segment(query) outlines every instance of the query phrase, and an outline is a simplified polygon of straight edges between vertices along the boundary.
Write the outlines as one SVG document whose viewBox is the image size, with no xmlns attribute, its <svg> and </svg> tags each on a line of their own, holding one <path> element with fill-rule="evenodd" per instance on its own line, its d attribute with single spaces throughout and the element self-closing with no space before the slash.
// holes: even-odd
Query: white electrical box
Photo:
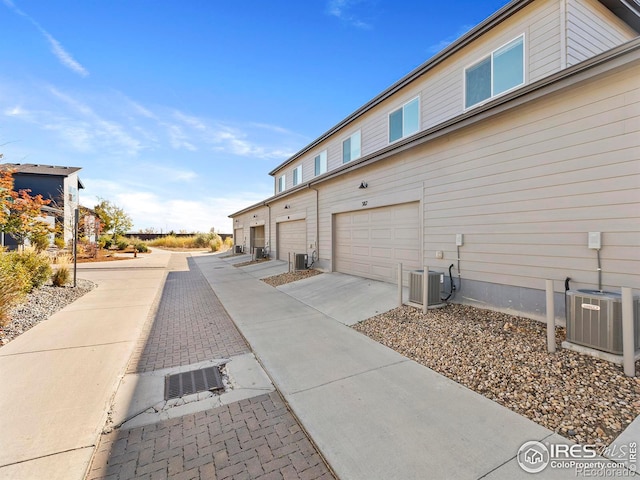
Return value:
<svg viewBox="0 0 640 480">
<path fill-rule="evenodd" d="M 591 249 L 601 249 L 601 232 L 589 232 L 588 235 L 588 248 Z"/>
<path fill-rule="evenodd" d="M 460 234 L 456 234 L 456 246 L 463 246 L 463 234 L 459 233 Z"/>
</svg>

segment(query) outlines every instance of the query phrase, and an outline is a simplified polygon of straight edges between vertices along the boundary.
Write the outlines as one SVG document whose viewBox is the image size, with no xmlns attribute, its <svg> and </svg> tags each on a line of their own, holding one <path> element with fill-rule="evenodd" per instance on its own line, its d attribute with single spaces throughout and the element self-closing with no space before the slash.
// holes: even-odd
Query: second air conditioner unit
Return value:
<svg viewBox="0 0 640 480">
<path fill-rule="evenodd" d="M 423 270 L 417 270 L 409 272 L 409 301 L 413 303 L 423 304 Z M 443 274 L 439 272 L 429 271 L 428 276 L 429 282 L 427 295 L 428 297 L 428 306 L 439 305 L 443 303 L 440 297 L 440 292 L 441 282 Z"/>
<path fill-rule="evenodd" d="M 307 266 L 307 258 L 308 258 L 307 254 L 295 254 L 295 270 L 306 270 Z"/>
<path fill-rule="evenodd" d="M 581 290 L 573 291 L 566 291 L 567 301 L 567 341 L 614 354 L 621 355 L 623 342 L 622 331 L 622 311 L 621 294 L 614 292 L 602 292 L 595 290 Z M 634 351 L 640 350 L 640 317 L 639 298 L 633 297 Z"/>
</svg>

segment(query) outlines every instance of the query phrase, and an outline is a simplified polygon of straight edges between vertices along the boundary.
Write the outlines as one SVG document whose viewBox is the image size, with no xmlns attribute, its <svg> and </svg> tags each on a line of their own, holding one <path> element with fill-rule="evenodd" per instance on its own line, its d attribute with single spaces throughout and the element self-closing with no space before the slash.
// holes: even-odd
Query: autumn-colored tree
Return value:
<svg viewBox="0 0 640 480">
<path fill-rule="evenodd" d="M 125 234 L 132 228 L 133 224 L 130 216 L 121 208 L 107 200 L 100 198 L 99 197 L 100 203 L 93 208 L 100 221 L 101 227 L 105 233 L 112 233 L 115 238 Z"/>
<path fill-rule="evenodd" d="M 42 195 L 30 196 L 30 190 L 26 189 L 17 192 L 11 191 L 12 200 L 6 220 L 1 228 L 15 239 L 19 245 L 23 245 L 26 238 L 46 235 L 52 231 L 50 226 L 41 218 L 41 208 L 49 204 L 50 200 L 42 198 Z"/>
<path fill-rule="evenodd" d="M 42 195 L 31 196 L 29 189 L 14 191 L 13 171 L 3 169 L 0 173 L 0 232 L 11 235 L 19 245 L 24 245 L 24 239 L 46 235 L 51 232 L 51 228 L 41 219 L 41 208 L 51 202 L 47 199 L 43 199 Z"/>
<path fill-rule="evenodd" d="M 0 170 L 0 226 L 5 224 L 8 214 L 10 205 L 12 201 L 11 191 L 13 191 L 14 183 L 12 172 L 8 170 Z"/>
</svg>

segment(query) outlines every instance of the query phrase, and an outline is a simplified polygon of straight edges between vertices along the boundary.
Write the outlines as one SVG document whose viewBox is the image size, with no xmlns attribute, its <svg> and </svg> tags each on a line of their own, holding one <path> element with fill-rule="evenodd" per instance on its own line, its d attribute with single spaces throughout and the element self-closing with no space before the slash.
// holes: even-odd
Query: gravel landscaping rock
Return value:
<svg viewBox="0 0 640 480">
<path fill-rule="evenodd" d="M 609 445 L 640 413 L 640 378 L 625 377 L 620 366 L 596 358 L 560 348 L 560 344 L 565 338 L 565 328 L 556 328 L 557 353 L 549 354 L 546 348 L 546 325 L 537 321 L 497 312 L 459 305 L 450 305 L 446 308 L 430 310 L 425 316 L 420 309 L 404 306 L 356 324 L 353 328 L 408 357 L 561 435 L 582 444 Z M 640 372 L 640 361 L 635 369 Z"/>
<path fill-rule="evenodd" d="M 23 303 L 14 307 L 9 313 L 9 320 L 5 326 L 0 328 L 0 346 L 4 345 L 34 326 L 39 322 L 47 319 L 52 315 L 96 287 L 96 283 L 78 278 L 76 287 L 55 287 L 51 285 L 45 285 L 27 295 Z"/>
<path fill-rule="evenodd" d="M 292 272 L 285 273 L 269 277 L 262 279 L 262 281 L 274 287 L 294 282 L 303 279 L 311 277 L 322 273 L 322 272 L 312 269 L 307 270 Z"/>
</svg>

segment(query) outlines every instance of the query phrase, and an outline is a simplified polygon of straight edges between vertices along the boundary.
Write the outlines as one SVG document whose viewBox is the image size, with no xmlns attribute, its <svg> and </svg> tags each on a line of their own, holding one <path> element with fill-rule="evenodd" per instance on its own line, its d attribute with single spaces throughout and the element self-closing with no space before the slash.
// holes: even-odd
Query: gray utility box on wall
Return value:
<svg viewBox="0 0 640 480">
<path fill-rule="evenodd" d="M 567 341 L 614 354 L 621 355 L 623 347 L 622 326 L 622 311 L 621 294 L 613 292 L 600 292 L 596 290 L 580 290 L 574 291 L 568 290 L 566 294 L 567 298 Z M 633 301 L 634 345 L 634 351 L 640 350 L 640 315 L 638 298 L 634 297 Z"/>
<path fill-rule="evenodd" d="M 413 303 L 423 304 L 423 270 L 417 270 L 409 272 L 409 301 Z M 439 305 L 443 303 L 440 297 L 440 290 L 442 273 L 432 271 L 428 271 L 429 281 L 427 296 L 428 294 L 428 301 L 427 306 L 435 305 Z"/>
</svg>

